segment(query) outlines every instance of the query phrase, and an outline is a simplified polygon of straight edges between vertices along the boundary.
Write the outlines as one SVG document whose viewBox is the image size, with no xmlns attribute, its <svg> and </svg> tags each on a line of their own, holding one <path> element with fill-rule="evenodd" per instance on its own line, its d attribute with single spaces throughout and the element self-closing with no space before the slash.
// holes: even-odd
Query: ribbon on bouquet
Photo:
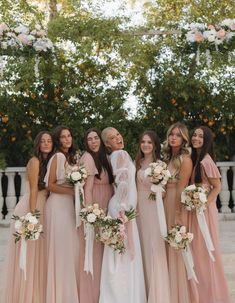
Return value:
<svg viewBox="0 0 235 303">
<path fill-rule="evenodd" d="M 76 228 L 78 228 L 81 224 L 81 219 L 80 215 L 81 207 L 81 202 L 80 193 L 81 193 L 83 201 L 82 202 L 84 201 L 84 195 L 83 184 L 79 182 L 77 182 L 74 187 L 75 193 L 75 207 L 76 223 Z"/>
<path fill-rule="evenodd" d="M 196 276 L 194 269 L 194 264 L 192 254 L 189 246 L 188 245 L 187 250 L 182 250 L 182 255 L 184 263 L 186 268 L 188 280 L 193 279 L 194 279 L 196 283 L 199 283 Z"/>
<path fill-rule="evenodd" d="M 87 223 L 84 223 L 84 227 L 85 243 L 85 255 L 84 268 L 84 272 L 85 270 L 88 274 L 90 272 L 93 278 L 93 250 L 94 238 L 95 234 L 94 232 L 94 228 L 91 224 Z"/>
<path fill-rule="evenodd" d="M 20 269 L 22 269 L 24 273 L 24 277 L 26 281 L 26 264 L 27 248 L 27 243 L 25 239 L 23 237 L 21 240 L 20 254 L 19 263 Z"/>
<path fill-rule="evenodd" d="M 199 226 L 200 229 L 206 245 L 209 255 L 212 261 L 215 262 L 215 259 L 212 253 L 212 251 L 216 250 L 214 248 L 214 247 L 210 234 L 207 223 L 205 217 L 204 212 L 196 212 L 196 214 Z"/>
<path fill-rule="evenodd" d="M 135 248 L 133 238 L 133 224 L 132 220 L 131 220 L 127 222 L 127 230 L 128 246 L 129 252 L 132 260 L 134 259 L 135 255 Z"/>
<path fill-rule="evenodd" d="M 155 194 L 155 198 L 157 209 L 158 218 L 160 227 L 160 231 L 161 235 L 163 238 L 167 237 L 167 227 L 164 208 L 163 204 L 162 193 L 164 191 L 163 187 L 159 184 L 160 185 L 153 184 L 151 187 L 151 192 L 152 190 Z"/>
</svg>

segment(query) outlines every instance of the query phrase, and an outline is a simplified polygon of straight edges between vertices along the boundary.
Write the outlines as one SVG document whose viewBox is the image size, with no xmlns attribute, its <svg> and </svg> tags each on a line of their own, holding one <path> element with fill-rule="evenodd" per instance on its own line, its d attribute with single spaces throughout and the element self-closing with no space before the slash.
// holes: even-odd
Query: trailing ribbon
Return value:
<svg viewBox="0 0 235 303">
<path fill-rule="evenodd" d="M 194 269 L 194 264 L 191 251 L 189 246 L 188 245 L 187 250 L 182 250 L 182 255 L 184 263 L 186 268 L 188 280 L 193 279 L 194 279 L 196 283 L 199 283 L 196 276 Z"/>
<path fill-rule="evenodd" d="M 151 187 L 151 192 L 152 190 L 155 194 L 155 198 L 157 209 L 158 219 L 160 228 L 160 232 L 163 238 L 167 237 L 167 226 L 166 221 L 164 208 L 163 204 L 162 193 L 164 190 L 162 186 L 153 184 Z"/>
<path fill-rule="evenodd" d="M 212 251 L 216 250 L 214 248 L 214 247 L 210 234 L 205 217 L 204 213 L 202 212 L 196 212 L 196 214 L 199 226 L 200 229 L 206 245 L 209 255 L 212 261 L 215 262 L 215 259 L 212 253 Z"/>
<path fill-rule="evenodd" d="M 133 225 L 132 220 L 131 220 L 127 222 L 126 226 L 127 230 L 128 246 L 131 258 L 133 260 L 135 256 L 135 250 L 133 238 Z"/>
<path fill-rule="evenodd" d="M 83 203 L 84 199 L 84 195 L 83 184 L 79 182 L 77 182 L 74 187 L 75 193 L 75 207 L 76 223 L 76 228 L 78 228 L 81 224 L 81 219 L 80 215 L 81 205 Z M 80 194 L 80 192 L 82 196 L 82 200 L 81 202 Z"/>
<path fill-rule="evenodd" d="M 93 251 L 94 235 L 94 228 L 91 224 L 87 223 L 84 223 L 84 227 L 85 243 L 85 255 L 84 268 L 84 272 L 85 270 L 88 274 L 90 272 L 93 279 Z"/>
<path fill-rule="evenodd" d="M 21 239 L 20 256 L 19 263 L 20 269 L 22 269 L 24 273 L 24 277 L 26 281 L 26 264 L 27 248 L 27 243 L 25 239 L 23 238 Z"/>
</svg>

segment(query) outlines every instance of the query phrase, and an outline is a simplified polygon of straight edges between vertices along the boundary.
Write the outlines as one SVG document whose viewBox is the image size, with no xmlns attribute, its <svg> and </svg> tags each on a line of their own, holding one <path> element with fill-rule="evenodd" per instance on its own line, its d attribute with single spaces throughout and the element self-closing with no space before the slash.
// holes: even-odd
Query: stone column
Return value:
<svg viewBox="0 0 235 303">
<path fill-rule="evenodd" d="M 222 185 L 220 194 L 219 195 L 221 202 L 221 212 L 225 214 L 226 213 L 231 213 L 231 209 L 229 207 L 230 193 L 228 188 L 227 173 L 228 169 L 229 171 L 229 166 L 220 166 L 221 178 L 221 185 Z"/>
<path fill-rule="evenodd" d="M 7 210 L 8 212 L 5 218 L 6 222 L 6 223 L 10 223 L 11 218 L 16 204 L 15 186 L 14 183 L 15 171 L 6 171 L 6 174 L 8 178 L 8 184 L 6 202 Z"/>
</svg>

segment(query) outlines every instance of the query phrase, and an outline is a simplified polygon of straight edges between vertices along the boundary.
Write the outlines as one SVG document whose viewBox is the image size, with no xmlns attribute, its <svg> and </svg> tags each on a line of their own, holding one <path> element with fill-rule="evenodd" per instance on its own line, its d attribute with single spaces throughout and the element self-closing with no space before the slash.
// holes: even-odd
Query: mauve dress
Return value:
<svg viewBox="0 0 235 303">
<path fill-rule="evenodd" d="M 142 251 L 147 297 L 147 303 L 171 303 L 170 298 L 170 291 L 168 270 L 166 253 L 165 240 L 161 237 L 157 211 L 156 202 L 149 199 L 149 196 L 151 192 L 151 187 L 152 183 L 144 176 L 144 169 L 140 168 L 137 173 L 137 208 L 138 212 L 137 223 L 139 229 L 141 249 Z"/>
<path fill-rule="evenodd" d="M 79 241 L 80 245 L 79 264 L 79 297 L 80 303 L 99 303 L 100 285 L 100 281 L 102 261 L 103 255 L 104 245 L 98 241 L 94 241 L 93 252 L 93 279 L 90 273 L 86 273 L 84 270 L 85 248 L 84 230 L 83 223 L 79 229 Z M 92 193 L 92 203 L 96 203 L 107 212 L 108 203 L 111 198 L 113 194 L 113 186 L 109 182 L 109 178 L 107 172 L 103 170 L 101 174 L 101 179 L 94 177 L 94 181 Z M 81 158 L 79 163 L 83 164 L 88 172 L 88 174 L 93 176 L 98 173 L 93 157 L 86 151 Z"/>
<path fill-rule="evenodd" d="M 218 211 L 216 205 L 216 200 L 211 203 L 209 203 L 204 213 L 211 237 L 215 250 L 212 252 L 216 261 L 214 263 L 209 256 L 204 239 L 200 230 L 195 212 L 189 212 L 190 231 L 194 234 L 194 238 L 192 242 L 192 250 L 195 266 L 195 270 L 199 283 L 198 287 L 199 297 L 199 303 L 231 303 L 230 299 L 222 262 L 219 241 Z M 208 178 L 220 178 L 220 174 L 218 168 L 208 153 L 201 162 L 202 184 L 210 190 L 211 186 Z M 193 172 L 191 183 L 194 183 L 194 174 Z"/>
<path fill-rule="evenodd" d="M 9 244 L 6 255 L 5 268 L 3 282 L 3 295 L 0 299 L 1 303 L 45 303 L 45 290 L 46 286 L 45 282 L 45 234 L 42 234 L 38 240 L 34 241 L 27 241 L 26 274 L 26 280 L 25 280 L 23 271 L 19 268 L 19 262 L 20 250 L 21 242 L 14 243 L 15 238 L 13 234 L 15 231 L 14 225 L 15 221 L 12 221 L 10 228 L 10 237 Z M 26 192 L 15 207 L 14 215 L 22 216 L 29 212 L 30 212 L 29 197 L 29 185 L 27 181 L 26 186 Z M 47 190 L 42 190 L 38 192 L 36 207 L 41 212 L 40 221 L 44 228 L 44 216 L 43 212 L 47 196 Z"/>
<path fill-rule="evenodd" d="M 198 303 L 198 296 L 197 291 L 196 284 L 194 280 L 188 280 L 187 274 L 185 266 L 181 252 L 169 246 L 167 243 L 166 245 L 168 264 L 170 283 L 170 287 L 171 303 Z M 166 188 L 166 195 L 164 198 L 164 205 L 167 224 L 168 231 L 172 226 L 180 222 L 176 222 L 176 209 L 179 209 L 179 205 L 177 204 L 181 202 L 176 200 L 178 178 L 178 174 L 169 164 L 168 168 L 173 176 L 168 182 Z M 187 216 L 184 216 L 184 224 L 188 230 Z"/>
</svg>

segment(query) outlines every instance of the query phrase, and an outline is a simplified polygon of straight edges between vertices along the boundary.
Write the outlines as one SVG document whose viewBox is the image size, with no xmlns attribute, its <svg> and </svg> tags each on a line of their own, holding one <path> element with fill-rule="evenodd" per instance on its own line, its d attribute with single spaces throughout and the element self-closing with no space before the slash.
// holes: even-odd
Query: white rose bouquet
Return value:
<svg viewBox="0 0 235 303">
<path fill-rule="evenodd" d="M 87 178 L 88 176 L 88 174 L 84 166 L 82 165 L 72 165 L 74 166 L 68 165 L 66 171 L 66 181 L 74 185 L 79 182 L 79 183 L 83 184 Z"/>
<path fill-rule="evenodd" d="M 15 243 L 21 240 L 22 238 L 26 240 L 38 240 L 40 235 L 43 231 L 42 223 L 41 225 L 39 222 L 40 212 L 37 210 L 33 211 L 35 212 L 30 212 L 25 215 L 20 217 L 15 215 L 12 216 L 12 219 L 15 220 L 15 233 L 13 234 L 15 237 Z"/>
<path fill-rule="evenodd" d="M 181 202 L 183 206 L 186 210 L 191 211 L 195 210 L 199 213 L 203 213 L 206 208 L 207 204 L 207 198 L 208 192 L 205 188 L 200 186 L 196 186 L 195 184 L 189 186 L 184 189 L 181 195 Z"/>
<path fill-rule="evenodd" d="M 93 226 L 97 226 L 99 225 L 101 220 L 105 217 L 105 213 L 103 209 L 101 208 L 100 208 L 98 203 L 94 203 L 93 205 L 88 205 L 88 206 L 81 209 L 80 214 L 82 221 L 86 223 L 92 224 Z"/>
<path fill-rule="evenodd" d="M 149 178 L 150 182 L 154 184 L 151 186 L 151 190 L 154 192 L 150 194 L 149 199 L 154 200 L 155 200 L 156 195 L 155 192 L 156 186 L 159 185 L 163 186 L 167 184 L 167 182 L 171 176 L 171 174 L 169 170 L 167 168 L 167 164 L 164 162 L 160 160 L 155 161 L 157 162 L 150 163 L 148 168 L 146 169 L 144 173 L 146 178 Z"/>
<path fill-rule="evenodd" d="M 165 238 L 169 245 L 175 249 L 180 250 L 182 249 L 187 250 L 189 243 L 191 243 L 193 239 L 193 234 L 188 232 L 186 232 L 186 227 L 182 225 L 178 225 L 178 224 L 174 226 L 170 229 L 166 238 Z"/>
</svg>

